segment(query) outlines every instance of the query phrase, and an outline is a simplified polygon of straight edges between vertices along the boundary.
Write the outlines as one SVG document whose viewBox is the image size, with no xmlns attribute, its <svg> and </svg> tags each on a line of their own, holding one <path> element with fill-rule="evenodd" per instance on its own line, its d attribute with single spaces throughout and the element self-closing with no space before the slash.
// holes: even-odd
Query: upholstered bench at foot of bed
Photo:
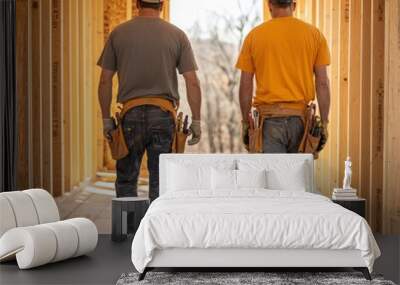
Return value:
<svg viewBox="0 0 400 285">
<path fill-rule="evenodd" d="M 15 228 L 8 231 L 0 238 L 0 261 L 12 260 L 15 256 L 20 269 L 27 269 L 83 255 L 88 253 L 95 249 L 98 239 L 98 234 L 96 226 L 90 220 L 83 218 L 77 218 L 68 220 L 51 223 L 32 226 Z"/>
</svg>

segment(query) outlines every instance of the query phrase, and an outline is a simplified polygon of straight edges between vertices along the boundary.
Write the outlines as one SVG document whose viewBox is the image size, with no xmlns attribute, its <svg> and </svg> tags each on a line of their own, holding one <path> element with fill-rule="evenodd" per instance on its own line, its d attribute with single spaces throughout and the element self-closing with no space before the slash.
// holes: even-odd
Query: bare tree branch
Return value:
<svg viewBox="0 0 400 285">
<path fill-rule="evenodd" d="M 200 74 L 201 80 L 204 84 L 203 88 L 205 95 L 206 117 L 205 122 L 207 141 L 210 152 L 231 152 L 244 151 L 240 137 L 240 108 L 238 98 L 239 77 L 240 72 L 234 67 L 237 55 L 243 44 L 245 37 L 249 30 L 261 21 L 260 12 L 261 5 L 259 0 L 251 0 L 251 5 L 244 5 L 244 1 L 250 0 L 236 0 L 239 15 L 234 15 L 227 13 L 223 13 L 209 12 L 210 20 L 205 29 L 197 22 L 190 31 L 191 37 L 198 51 L 196 54 L 199 60 Z"/>
</svg>

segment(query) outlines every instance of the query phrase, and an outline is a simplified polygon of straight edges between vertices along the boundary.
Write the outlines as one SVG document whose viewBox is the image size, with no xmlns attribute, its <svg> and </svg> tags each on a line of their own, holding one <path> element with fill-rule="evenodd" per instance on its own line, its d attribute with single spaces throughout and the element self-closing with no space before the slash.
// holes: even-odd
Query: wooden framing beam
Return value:
<svg viewBox="0 0 400 285">
<path fill-rule="evenodd" d="M 32 122 L 32 127 L 34 131 L 32 133 L 32 165 L 33 187 L 38 188 L 42 187 L 43 183 L 43 150 L 42 119 L 43 115 L 42 108 L 42 103 L 41 68 L 42 64 L 41 60 L 42 56 L 41 40 L 42 36 L 41 31 L 41 23 L 42 19 L 41 15 L 40 0 L 34 0 L 31 2 L 32 8 L 32 18 L 31 27 L 33 36 L 32 37 L 32 64 L 31 68 L 32 78 L 31 92 L 32 100 L 32 115 L 34 114 L 35 118 Z"/>
<path fill-rule="evenodd" d="M 133 16 L 133 5 L 137 5 L 136 4 L 135 0 L 126 0 L 126 17 L 127 19 L 131 19 Z"/>
<path fill-rule="evenodd" d="M 326 194 L 327 191 L 324 186 L 325 177 L 323 177 L 324 172 L 323 171 L 323 167 L 325 163 L 326 157 L 326 151 L 325 151 L 320 154 L 320 158 L 316 161 L 315 166 L 315 175 L 317 187 L 318 191 L 322 193 Z M 321 32 L 324 33 L 324 26 L 325 22 L 324 13 L 324 5 L 325 3 L 321 1 L 317 1 L 315 4 L 316 14 L 316 19 L 315 21 L 316 25 Z"/>
<path fill-rule="evenodd" d="M 353 171 L 352 186 L 360 190 L 360 154 L 361 142 L 360 138 L 361 118 L 361 40 L 362 22 L 361 15 L 362 12 L 361 1 L 357 0 L 350 0 L 350 31 L 349 38 L 350 40 L 348 49 L 349 57 L 349 69 L 348 116 L 348 151 L 353 163 L 352 166 Z"/>
<path fill-rule="evenodd" d="M 340 107 L 339 109 L 340 101 L 339 89 L 340 81 L 339 63 L 340 57 L 340 52 L 339 48 L 340 44 L 340 30 L 338 29 L 340 20 L 340 6 L 338 1 L 332 0 L 331 6 L 332 10 L 331 19 L 331 38 L 330 42 L 331 50 L 331 66 L 330 70 L 331 88 L 331 104 L 330 127 L 329 131 L 330 135 L 330 142 L 329 142 L 331 151 L 330 156 L 330 183 L 329 188 L 332 189 L 339 186 L 339 170 L 341 170 L 338 155 L 340 146 L 339 143 L 339 129 Z"/>
<path fill-rule="evenodd" d="M 98 102 L 97 97 L 92 91 L 93 73 L 95 66 L 92 58 L 93 56 L 92 49 L 93 43 L 92 39 L 93 29 L 93 1 L 83 1 L 81 13 L 83 21 L 82 24 L 80 47 L 81 55 L 81 67 L 80 69 L 83 73 L 81 77 L 81 89 L 82 93 L 81 100 L 81 105 L 83 108 L 81 112 L 82 119 L 81 123 L 82 131 L 83 146 L 81 150 L 84 168 L 83 177 L 82 181 L 93 178 L 95 174 L 95 167 L 96 163 L 93 155 L 95 152 L 96 142 L 94 135 L 94 116 L 93 118 L 94 110 L 98 110 Z"/>
<path fill-rule="evenodd" d="M 375 231 L 382 232 L 383 228 L 382 222 L 383 212 L 383 155 L 384 115 L 384 67 L 383 63 L 385 59 L 385 0 L 372 0 L 372 32 L 371 37 L 372 49 L 371 53 L 372 57 L 371 76 L 371 90 L 372 92 L 370 105 L 371 111 L 370 140 L 370 179 L 370 196 L 369 198 L 371 202 L 369 210 L 370 221 L 371 225 Z"/>
<path fill-rule="evenodd" d="M 165 0 L 164 3 L 162 14 L 162 18 L 167 21 L 169 21 L 170 17 L 170 0 Z"/>
<path fill-rule="evenodd" d="M 29 55 L 29 4 L 28 0 L 17 0 L 16 3 L 16 54 L 16 75 L 17 81 L 16 88 L 17 120 L 18 136 L 17 143 L 18 147 L 17 158 L 17 189 L 23 190 L 29 188 L 29 106 L 28 94 L 29 90 L 28 83 L 29 71 L 28 67 Z"/>
<path fill-rule="evenodd" d="M 93 5 L 93 35 L 92 39 L 93 45 L 93 66 L 95 66 L 92 79 L 93 85 L 94 105 L 95 108 L 94 113 L 94 126 L 96 141 L 95 140 L 96 145 L 93 156 L 95 157 L 96 161 L 96 171 L 104 170 L 104 160 L 103 156 L 105 143 L 103 134 L 102 117 L 101 111 L 98 103 L 97 102 L 97 93 L 101 69 L 97 65 L 97 61 L 100 56 L 102 51 L 104 47 L 104 38 L 103 34 L 104 20 L 104 5 L 103 0 L 94 0 Z M 129 4 L 127 5 L 128 9 L 129 9 Z"/>
<path fill-rule="evenodd" d="M 331 145 L 329 142 L 326 146 L 323 152 L 320 153 L 320 157 L 316 162 L 316 171 L 315 175 L 317 183 L 317 189 L 322 193 L 327 196 L 329 196 L 331 192 L 330 183 L 330 178 L 331 174 L 330 167 L 330 161 Z M 319 29 L 324 35 L 329 45 L 330 45 L 331 41 L 331 32 L 330 28 L 332 23 L 331 22 L 331 15 L 332 11 L 331 6 L 332 4 L 330 0 L 320 1 L 314 2 L 316 13 L 316 20 L 315 18 L 316 25 Z M 329 74 L 331 74 L 331 66 L 328 69 Z"/>
<path fill-rule="evenodd" d="M 28 99 L 28 112 L 27 117 L 32 118 L 33 114 L 33 110 L 32 105 L 33 105 L 32 98 L 33 98 L 32 93 L 32 53 L 33 55 L 32 49 L 32 45 L 33 41 L 32 37 L 32 11 L 33 7 L 32 2 L 34 0 L 28 0 L 28 60 L 27 64 L 28 76 L 28 80 L 27 87 L 28 91 L 27 95 Z M 32 189 L 33 183 L 33 129 L 33 123 L 31 119 L 27 122 L 28 128 L 28 187 Z"/>
<path fill-rule="evenodd" d="M 64 192 L 64 132 L 63 128 L 64 126 L 63 117 L 64 113 L 63 106 L 63 73 L 62 69 L 63 65 L 62 47 L 63 43 L 62 10 L 62 5 L 61 0 L 52 0 L 52 18 L 51 22 L 52 32 L 51 44 L 52 68 L 51 72 L 52 76 L 51 84 L 52 88 L 51 90 L 52 102 L 52 137 L 53 141 L 52 154 L 52 164 L 53 186 L 53 196 L 61 196 Z"/>
<path fill-rule="evenodd" d="M 361 114 L 360 139 L 360 146 L 359 150 L 360 156 L 360 193 L 359 191 L 360 196 L 367 199 L 367 217 L 369 220 L 369 212 L 372 202 L 370 199 L 370 157 L 371 115 L 371 98 L 372 94 L 371 89 L 371 66 L 372 56 L 371 52 L 372 48 L 371 35 L 372 23 L 371 19 L 372 7 L 372 0 L 366 0 L 362 2 L 362 15 L 361 19 L 362 23 L 362 30 L 361 34 L 362 38 L 361 45 L 361 81 L 362 79 L 360 104 Z"/>
<path fill-rule="evenodd" d="M 41 82 L 42 92 L 42 109 L 43 115 L 42 124 L 43 162 L 43 188 L 53 194 L 53 165 L 52 167 L 53 162 L 52 155 L 53 143 L 52 131 L 53 127 L 52 120 L 52 94 L 51 96 L 52 88 L 52 61 L 51 63 L 52 50 L 51 46 L 52 31 L 51 27 L 52 23 L 51 0 L 40 0 L 40 6 L 42 19 L 41 24 L 41 38 L 42 56 L 41 60 L 42 64 Z"/>
<path fill-rule="evenodd" d="M 80 152 L 79 150 L 81 142 L 80 140 L 79 125 L 80 118 L 79 105 L 79 96 L 80 98 L 79 85 L 80 80 L 79 73 L 79 63 L 80 59 L 79 54 L 79 26 L 78 22 L 79 17 L 78 2 L 79 0 L 71 0 L 71 100 L 71 117 L 71 142 L 72 140 L 71 149 L 71 180 L 72 186 L 77 186 L 81 182 L 80 178 L 80 174 L 82 166 L 80 162 Z"/>
<path fill-rule="evenodd" d="M 78 48 L 79 56 L 79 79 L 80 77 L 79 86 L 79 110 L 78 110 L 80 119 L 79 122 L 79 130 L 80 146 L 79 148 L 81 169 L 80 168 L 79 179 L 82 183 L 86 178 L 86 166 L 85 155 L 86 157 L 85 149 L 87 141 L 85 132 L 86 130 L 86 121 L 85 123 L 86 116 L 85 112 L 91 112 L 86 108 L 90 107 L 86 105 L 86 96 L 88 96 L 85 91 L 85 81 L 87 80 L 86 63 L 86 36 L 86 9 L 86 1 L 78 1 L 79 29 L 79 44 Z"/>
<path fill-rule="evenodd" d="M 330 186 L 331 176 L 332 173 L 331 168 L 331 159 L 332 145 L 333 144 L 329 143 L 324 150 L 321 155 L 320 159 L 322 163 L 321 168 L 321 184 L 322 192 L 327 196 L 331 195 L 332 189 Z M 332 33 L 331 29 L 332 23 L 332 0 L 325 0 L 324 4 L 323 9 L 322 17 L 324 18 L 324 27 L 323 32 L 327 40 L 328 44 L 331 48 L 331 43 Z M 332 64 L 328 68 L 329 78 L 333 77 L 332 76 Z"/>
<path fill-rule="evenodd" d="M 400 154 L 399 150 L 400 134 L 400 113 L 398 109 L 400 105 L 400 24 L 399 16 L 400 12 L 400 2 L 387 0 L 386 5 L 385 42 L 385 97 L 384 104 L 385 108 L 384 141 L 384 178 L 383 183 L 384 187 L 383 196 L 383 233 L 400 234 L 400 174 Z"/>
<path fill-rule="evenodd" d="M 306 18 L 306 0 L 297 0 L 297 9 L 296 7 L 297 12 L 297 16 L 301 19 L 305 20 Z"/>
<path fill-rule="evenodd" d="M 84 113 L 88 111 L 85 107 L 85 88 L 84 90 L 86 76 L 85 67 L 85 29 L 84 24 L 85 26 L 85 1 L 78 1 L 78 35 L 79 39 L 78 50 L 79 55 L 78 70 L 79 77 L 78 90 L 79 97 L 77 98 L 79 102 L 79 109 L 75 111 L 77 111 L 79 118 L 78 126 L 79 138 L 79 163 L 81 166 L 79 174 L 79 180 L 80 182 L 84 181 L 86 177 L 85 174 L 86 167 L 85 162 L 85 130 Z"/>
<path fill-rule="evenodd" d="M 310 6 L 311 12 L 311 24 L 315 25 L 316 27 L 317 23 L 317 1 L 319 0 L 311 0 L 311 8 Z"/>
<path fill-rule="evenodd" d="M 339 110 L 340 108 L 339 127 L 340 132 L 339 135 L 339 161 L 340 169 L 343 169 L 344 162 L 349 153 L 348 152 L 348 117 L 347 115 L 349 111 L 348 105 L 349 91 L 349 52 L 348 48 L 349 42 L 349 35 L 350 5 L 349 0 L 340 0 L 339 12 L 340 14 L 339 28 L 340 34 L 340 47 L 339 70 L 340 74 L 339 95 Z M 343 180 L 344 172 L 339 170 L 339 184 Z"/>
<path fill-rule="evenodd" d="M 72 86 L 71 81 L 72 77 L 71 66 L 71 55 L 72 51 L 71 40 L 71 1 L 63 1 L 63 14 L 62 18 L 63 36 L 63 43 L 62 47 L 63 57 L 62 65 L 63 75 L 63 111 L 63 131 L 64 153 L 63 157 L 64 159 L 63 163 L 64 169 L 64 191 L 67 192 L 71 191 L 72 187 L 72 181 L 71 177 L 72 169 L 71 165 L 72 159 L 72 155 L 71 151 L 72 145 L 72 138 L 71 134 L 72 130 L 72 118 L 73 114 L 71 114 L 72 96 Z"/>
</svg>

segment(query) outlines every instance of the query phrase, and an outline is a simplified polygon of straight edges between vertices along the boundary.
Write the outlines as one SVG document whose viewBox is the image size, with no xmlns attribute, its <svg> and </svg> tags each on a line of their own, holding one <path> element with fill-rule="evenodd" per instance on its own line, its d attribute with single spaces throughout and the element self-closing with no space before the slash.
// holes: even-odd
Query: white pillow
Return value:
<svg viewBox="0 0 400 285">
<path fill-rule="evenodd" d="M 169 169 L 168 171 L 169 175 L 167 179 L 167 184 L 168 190 L 173 192 L 177 191 L 202 190 L 211 189 L 211 167 L 203 166 L 188 166 L 183 164 L 169 163 L 168 165 Z"/>
<path fill-rule="evenodd" d="M 294 164 L 290 167 L 283 169 L 268 169 L 266 172 L 267 188 L 273 190 L 299 191 L 306 191 L 308 186 L 306 174 L 306 163 L 297 163 L 299 164 Z"/>
<path fill-rule="evenodd" d="M 212 188 L 214 191 L 217 190 L 225 190 L 232 191 L 237 189 L 236 170 L 222 169 L 220 169 L 212 168 Z"/>
<path fill-rule="evenodd" d="M 267 188 L 267 182 L 266 171 L 267 170 L 264 169 L 260 170 L 238 170 L 236 171 L 237 175 L 237 186 L 239 189 L 244 188 Z"/>
</svg>

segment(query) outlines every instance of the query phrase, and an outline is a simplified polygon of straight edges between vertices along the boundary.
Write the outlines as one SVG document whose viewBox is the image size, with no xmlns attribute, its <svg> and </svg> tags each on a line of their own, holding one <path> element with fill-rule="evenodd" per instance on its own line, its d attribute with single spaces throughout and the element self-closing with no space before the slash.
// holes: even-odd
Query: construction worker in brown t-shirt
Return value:
<svg viewBox="0 0 400 285">
<path fill-rule="evenodd" d="M 182 74 L 186 82 L 187 96 L 192 113 L 192 122 L 188 132 L 193 135 L 189 141 L 189 145 L 198 144 L 201 138 L 201 88 L 196 72 L 197 66 L 190 43 L 185 33 L 173 25 L 161 19 L 160 14 L 163 7 L 163 0 L 137 0 L 139 16 L 117 27 L 110 35 L 98 63 L 102 70 L 99 88 L 99 98 L 103 118 L 104 134 L 107 140 L 112 140 L 110 134 L 115 128 L 115 123 L 110 114 L 112 95 L 113 77 L 117 72 L 119 81 L 118 102 L 124 106 L 132 106 L 121 119 L 121 123 L 126 144 L 129 154 L 124 158 L 117 160 L 117 172 L 116 189 L 117 197 L 131 197 L 137 196 L 137 184 L 143 155 L 147 151 L 150 180 L 149 195 L 151 202 L 159 196 L 159 156 L 163 153 L 171 153 L 176 129 L 176 117 L 168 111 L 179 105 L 179 98 L 177 76 L 177 70 Z"/>
</svg>

